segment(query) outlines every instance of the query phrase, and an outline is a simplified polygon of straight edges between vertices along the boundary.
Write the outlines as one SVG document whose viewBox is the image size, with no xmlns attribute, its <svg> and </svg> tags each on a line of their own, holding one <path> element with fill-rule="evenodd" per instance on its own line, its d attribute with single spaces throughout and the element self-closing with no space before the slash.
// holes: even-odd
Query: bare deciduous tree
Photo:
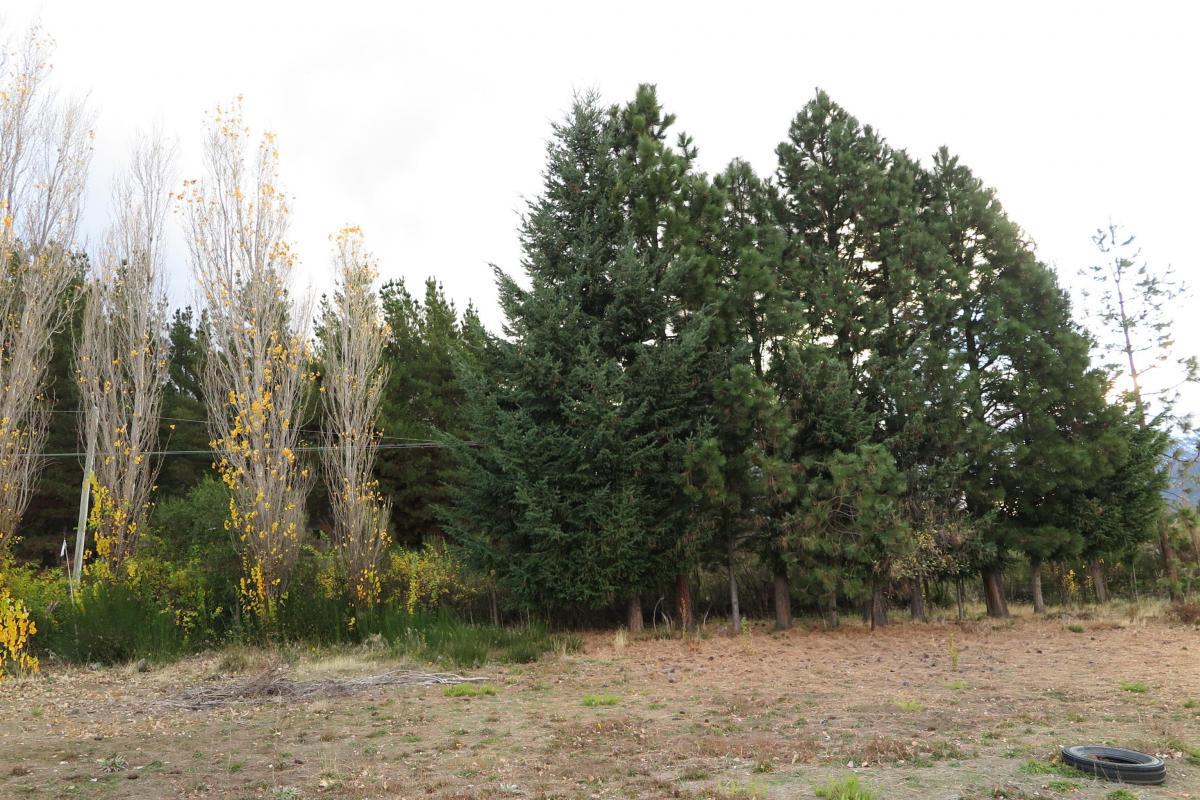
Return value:
<svg viewBox="0 0 1200 800">
<path fill-rule="evenodd" d="M 52 338 L 61 328 L 72 306 L 68 293 L 78 272 L 72 249 L 91 152 L 90 118 L 82 101 L 62 102 L 47 84 L 51 42 L 34 28 L 16 49 L 0 49 L 0 548 L 11 541 L 32 495 L 42 462 L 40 458 L 48 428 L 49 410 L 45 390 L 46 369 L 53 350 Z"/>
<path fill-rule="evenodd" d="M 293 314 L 288 284 L 295 259 L 285 240 L 288 214 L 287 200 L 276 184 L 278 157 L 273 136 L 265 134 L 252 159 L 247 158 L 248 131 L 241 118 L 240 103 L 229 109 L 217 109 L 205 140 L 206 180 L 185 182 L 186 230 L 193 269 L 209 318 L 209 348 L 205 364 L 204 389 L 213 448 L 217 451 L 217 466 L 232 493 L 228 524 L 242 544 L 244 568 L 243 595 L 248 607 L 263 618 L 272 616 L 286 588 L 299 551 L 304 515 L 304 501 L 312 480 L 298 453 L 309 356 L 304 333 L 295 318 L 307 319 L 307 312 Z"/>
<path fill-rule="evenodd" d="M 336 292 L 324 315 L 321 333 L 323 370 L 322 397 L 326 415 L 325 446 L 322 462 L 333 513 L 335 547 L 350 582 L 356 604 L 369 607 L 379 598 L 379 564 L 388 543 L 387 523 L 391 510 L 380 494 L 373 474 L 379 436 L 376 426 L 385 372 L 381 362 L 386 334 L 373 286 L 377 276 L 376 264 L 364 248 L 361 232 L 356 228 L 346 228 L 336 236 L 335 247 Z"/>
<path fill-rule="evenodd" d="M 82 334 L 76 350 L 76 364 L 86 429 L 95 431 L 99 456 L 95 464 L 96 493 L 96 550 L 111 575 L 120 578 L 125 560 L 134 553 L 145 519 L 160 461 L 151 455 L 156 446 L 162 395 L 167 375 L 167 302 L 161 271 L 163 229 L 170 196 L 167 186 L 172 153 L 159 139 L 144 141 L 135 151 L 129 174 L 117 182 L 113 194 L 116 217 L 98 259 L 96 273 L 86 286 Z"/>
</svg>

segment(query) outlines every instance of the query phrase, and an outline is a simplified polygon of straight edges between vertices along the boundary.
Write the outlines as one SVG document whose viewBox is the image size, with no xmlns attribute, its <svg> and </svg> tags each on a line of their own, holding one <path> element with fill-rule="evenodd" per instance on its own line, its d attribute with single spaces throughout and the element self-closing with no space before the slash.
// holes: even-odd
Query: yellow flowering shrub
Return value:
<svg viewBox="0 0 1200 800">
<path fill-rule="evenodd" d="M 39 660 L 28 652 L 29 639 L 37 633 L 37 625 L 30 617 L 29 610 L 22 601 L 12 596 L 7 589 L 0 589 L 0 681 L 8 674 L 19 674 L 37 672 L 39 668 Z"/>
<path fill-rule="evenodd" d="M 471 598 L 477 592 L 466 574 L 464 566 L 450 551 L 444 543 L 427 543 L 420 549 L 397 549 L 391 553 L 386 571 L 381 580 L 384 596 L 388 602 L 403 605 L 410 614 L 419 609 L 433 609 L 443 603 L 457 603 Z"/>
</svg>

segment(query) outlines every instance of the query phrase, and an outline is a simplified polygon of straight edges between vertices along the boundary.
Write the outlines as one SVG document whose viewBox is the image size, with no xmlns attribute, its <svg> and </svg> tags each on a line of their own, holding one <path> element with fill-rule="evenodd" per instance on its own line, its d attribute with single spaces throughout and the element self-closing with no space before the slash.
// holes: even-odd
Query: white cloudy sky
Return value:
<svg viewBox="0 0 1200 800">
<path fill-rule="evenodd" d="M 94 237 L 104 224 L 108 183 L 136 132 L 156 125 L 180 142 L 180 177 L 194 176 L 204 111 L 241 93 L 251 124 L 278 132 L 285 186 L 295 197 L 292 236 L 302 256 L 301 278 L 319 292 L 327 287 L 328 235 L 348 222 L 362 226 L 386 276 L 404 276 L 412 286 L 434 274 L 460 304 L 473 299 L 490 326 L 499 325 L 488 263 L 517 267 L 516 223 L 524 198 L 537 193 L 548 124 L 565 110 L 574 90 L 595 88 L 613 102 L 627 99 L 639 81 L 657 82 L 662 100 L 701 147 L 701 167 L 713 172 L 738 155 L 768 174 L 790 120 L 818 85 L 897 146 L 923 156 L 945 143 L 987 181 L 1067 282 L 1093 257 L 1089 234 L 1111 217 L 1137 232 L 1147 256 L 1200 283 L 1196 252 L 1200 173 L 1196 158 L 1200 10 L 1184 2 L 833 3 L 450 3 L 273 2 L 210 0 L 202 3 L 40 0 L 3 11 L 9 34 L 35 19 L 57 40 L 55 80 L 68 91 L 88 93 L 97 114 L 95 163 L 87 228 Z M 1178 338 L 1184 344 L 1200 342 L 1200 314 L 1180 308 Z M 173 264 L 173 295 L 187 301 L 187 265 Z"/>
</svg>

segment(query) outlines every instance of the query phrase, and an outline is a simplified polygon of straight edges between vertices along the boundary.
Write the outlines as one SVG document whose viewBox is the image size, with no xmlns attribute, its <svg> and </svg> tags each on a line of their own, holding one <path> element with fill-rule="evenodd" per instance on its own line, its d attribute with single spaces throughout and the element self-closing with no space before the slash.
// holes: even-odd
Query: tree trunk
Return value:
<svg viewBox="0 0 1200 800">
<path fill-rule="evenodd" d="M 1031 558 L 1030 562 L 1031 584 L 1031 590 L 1035 614 L 1045 614 L 1045 609 L 1042 588 L 1042 563 L 1041 559 Z"/>
<path fill-rule="evenodd" d="M 882 627 L 888 624 L 886 604 L 883 591 L 877 586 L 873 586 L 869 604 L 870 622 L 870 629 L 874 630 L 878 627 Z"/>
<path fill-rule="evenodd" d="M 492 624 L 495 627 L 499 627 L 500 621 L 498 609 L 497 594 L 496 589 L 492 587 L 489 593 L 489 607 Z"/>
<path fill-rule="evenodd" d="M 1178 600 L 1178 592 L 1179 576 L 1173 547 L 1170 541 L 1170 533 L 1168 527 L 1160 524 L 1160 551 L 1163 563 L 1164 573 L 1169 583 L 1169 593 L 1172 600 Z"/>
<path fill-rule="evenodd" d="M 963 578 L 959 575 L 956 579 L 956 593 L 957 619 L 962 622 L 965 618 L 965 592 Z"/>
<path fill-rule="evenodd" d="M 681 629 L 686 630 L 692 628 L 692 601 L 688 576 L 684 573 L 678 573 L 675 580 L 676 598 L 676 609 Z"/>
<path fill-rule="evenodd" d="M 634 634 L 644 631 L 644 622 L 640 596 L 637 592 L 633 592 L 628 596 L 627 603 L 627 625 L 629 633 Z"/>
<path fill-rule="evenodd" d="M 1108 595 L 1105 575 L 1103 566 L 1098 557 L 1094 557 L 1089 560 L 1088 564 L 1097 603 L 1102 605 L 1108 601 Z"/>
<path fill-rule="evenodd" d="M 731 608 L 731 625 L 733 634 L 740 634 L 742 629 L 738 591 L 735 570 L 735 543 L 731 538 L 728 548 L 728 574 Z"/>
<path fill-rule="evenodd" d="M 928 621 L 925 608 L 925 600 L 921 582 L 918 580 L 911 580 L 910 605 L 911 614 L 914 621 L 918 621 L 924 623 Z"/>
<path fill-rule="evenodd" d="M 784 630 L 790 628 L 792 624 L 792 615 L 790 601 L 790 587 L 786 569 L 776 570 L 773 583 L 774 596 L 775 626 L 777 630 Z"/>
<path fill-rule="evenodd" d="M 827 597 L 826 602 L 826 620 L 829 627 L 834 628 L 838 628 L 840 623 L 839 614 L 837 603 L 837 595 L 836 591 L 831 591 Z"/>
<path fill-rule="evenodd" d="M 991 568 L 984 571 L 983 576 L 984 592 L 987 609 L 987 616 L 995 618 L 1003 618 L 1008 616 L 1008 611 L 1004 593 L 1001 572 L 997 569 Z"/>
</svg>

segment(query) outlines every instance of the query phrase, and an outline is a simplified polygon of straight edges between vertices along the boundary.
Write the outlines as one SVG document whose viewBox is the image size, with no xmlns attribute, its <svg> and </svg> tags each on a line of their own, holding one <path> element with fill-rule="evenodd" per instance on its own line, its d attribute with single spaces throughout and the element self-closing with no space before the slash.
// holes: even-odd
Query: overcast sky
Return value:
<svg viewBox="0 0 1200 800">
<path fill-rule="evenodd" d="M 54 81 L 68 91 L 89 94 L 97 115 L 95 157 L 86 229 L 94 241 L 106 220 L 109 183 L 137 132 L 156 125 L 179 143 L 179 177 L 196 177 L 204 112 L 241 93 L 250 124 L 278 133 L 284 188 L 295 197 L 291 236 L 301 255 L 300 279 L 318 292 L 328 288 L 328 235 L 347 223 L 361 225 L 386 277 L 404 277 L 412 287 L 434 274 L 460 306 L 472 299 L 493 330 L 500 322 L 488 264 L 518 268 L 517 220 L 525 200 L 538 192 L 546 138 L 576 90 L 595 89 L 613 103 L 631 98 L 638 82 L 657 82 L 661 100 L 699 144 L 701 168 L 716 172 L 734 157 L 745 157 L 764 175 L 774 171 L 774 150 L 792 118 L 818 86 L 897 146 L 923 158 L 945 143 L 995 189 L 1010 214 L 1037 243 L 1040 255 L 1072 285 L 1076 269 L 1094 259 L 1090 235 L 1111 217 L 1137 234 L 1147 256 L 1200 284 L 1196 253 L 1200 167 L 1196 162 L 1200 11 L 1191 3 L 808 3 L 444 3 L 268 2 L 211 0 L 202 3 L 43 0 L 5 11 L 9 36 L 36 19 L 57 42 Z M 1200 313 L 1181 309 L 1178 340 L 1199 349 Z M 171 267 L 174 300 L 190 300 L 188 271 L 180 250 Z"/>
</svg>

